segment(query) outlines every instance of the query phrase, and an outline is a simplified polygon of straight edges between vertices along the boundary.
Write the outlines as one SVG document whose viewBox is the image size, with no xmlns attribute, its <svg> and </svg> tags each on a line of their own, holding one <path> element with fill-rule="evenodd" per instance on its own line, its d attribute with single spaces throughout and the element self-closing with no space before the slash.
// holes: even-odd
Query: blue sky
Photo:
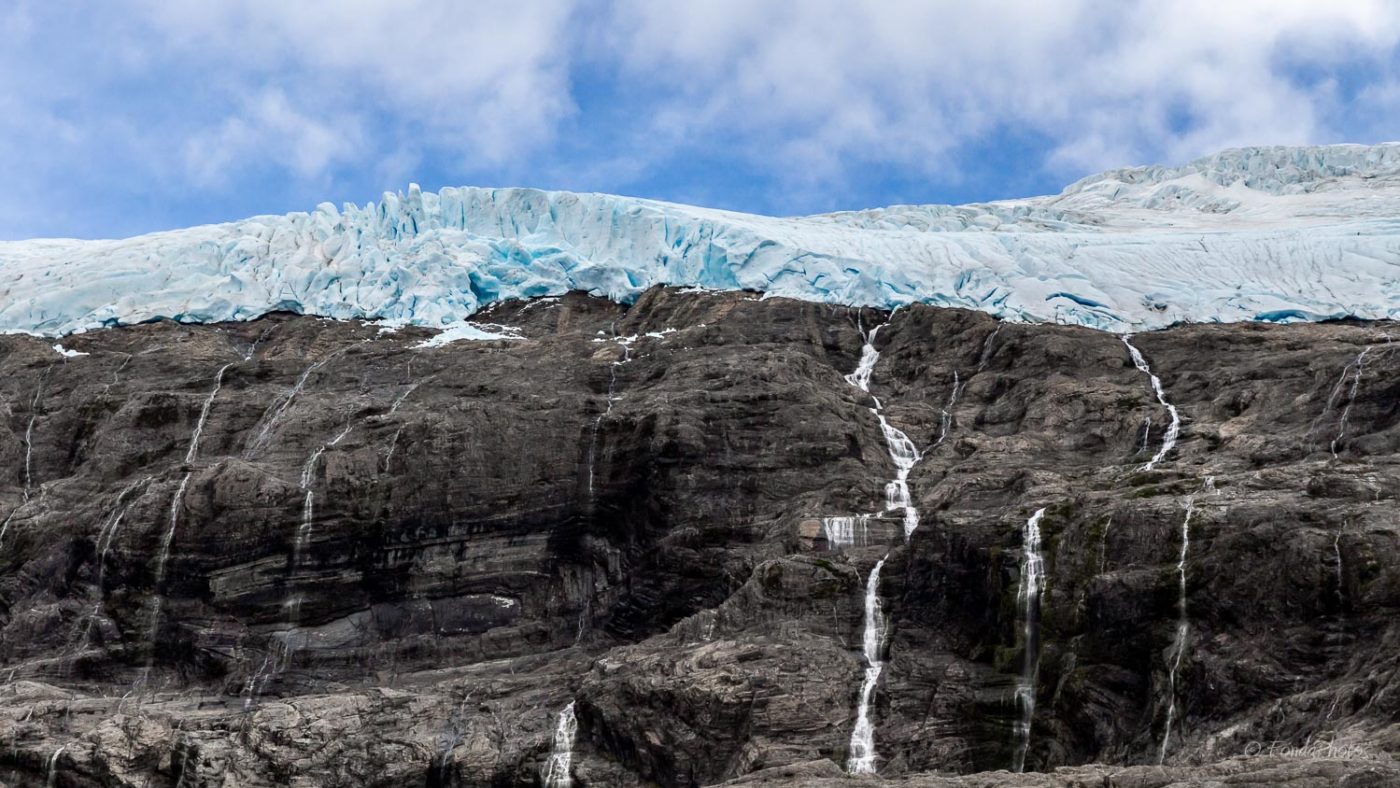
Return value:
<svg viewBox="0 0 1400 788">
<path fill-rule="evenodd" d="M 0 12 L 0 240 L 45 236 L 112 237 L 314 207 L 320 201 L 363 203 L 408 185 L 509 185 L 619 193 L 771 214 L 794 214 L 901 203 L 973 201 L 1051 192 L 1092 171 L 1133 164 L 1172 163 L 1237 145 L 1384 141 L 1400 137 L 1400 11 L 1393 2 L 1363 0 L 1099 1 L 712 0 L 688 4 L 617 0 L 435 0 L 311 2 L 114 0 L 103 3 L 8 1 Z"/>
</svg>

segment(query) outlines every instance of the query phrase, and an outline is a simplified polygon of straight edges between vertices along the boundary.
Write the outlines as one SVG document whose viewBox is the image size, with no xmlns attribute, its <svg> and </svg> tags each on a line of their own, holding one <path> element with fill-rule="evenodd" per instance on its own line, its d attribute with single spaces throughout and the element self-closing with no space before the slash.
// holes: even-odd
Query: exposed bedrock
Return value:
<svg viewBox="0 0 1400 788">
<path fill-rule="evenodd" d="M 652 289 L 630 308 L 580 295 L 499 306 L 477 319 L 515 327 L 526 338 L 418 347 L 432 332 L 284 315 L 207 327 L 158 322 L 65 338 L 66 357 L 40 338 L 0 336 L 0 782 L 50 786 L 535 785 L 563 770 L 576 785 L 834 784 L 844 780 L 863 677 L 867 582 L 878 561 L 883 663 L 868 709 L 879 777 L 922 786 L 1400 785 L 1400 519 L 1400 354 L 1381 323 L 1187 325 L 1132 337 L 1180 417 L 1180 438 L 1150 472 L 1142 469 L 1163 447 L 1171 418 L 1118 336 L 1077 327 L 998 323 L 981 313 L 913 306 L 888 314 L 772 298 Z M 920 452 L 907 481 L 919 525 L 905 541 L 906 511 L 882 511 L 897 470 L 872 400 Z M 1044 591 L 1027 607 L 1023 527 L 1037 510 Z M 1015 774 L 1018 683 L 1032 677 L 1025 774 Z M 849 382 L 868 329 L 884 321 L 867 394 Z"/>
</svg>

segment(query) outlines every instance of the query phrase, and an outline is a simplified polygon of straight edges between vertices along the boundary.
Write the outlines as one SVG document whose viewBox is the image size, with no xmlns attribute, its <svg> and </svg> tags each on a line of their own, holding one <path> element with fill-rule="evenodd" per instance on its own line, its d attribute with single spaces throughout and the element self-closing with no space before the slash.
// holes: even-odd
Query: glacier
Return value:
<svg viewBox="0 0 1400 788">
<path fill-rule="evenodd" d="M 156 233 L 123 240 L 41 239 L 0 243 L 0 331 L 58 337 L 103 327 L 165 319 L 188 322 L 247 320 L 277 310 L 329 317 L 451 329 L 490 303 L 583 291 L 628 303 L 654 284 L 748 291 L 812 301 L 890 309 L 916 303 L 980 310 L 1010 321 L 1077 324 L 1126 334 L 1181 322 L 1292 321 L 1340 318 L 1389 319 L 1400 313 L 1400 144 L 1238 148 L 1175 167 L 1127 167 L 1081 179 L 1057 195 L 956 206 L 906 206 L 788 218 L 767 217 L 625 197 L 525 189 L 447 188 L 432 194 L 415 186 L 364 206 L 320 204 L 315 210 Z"/>
</svg>

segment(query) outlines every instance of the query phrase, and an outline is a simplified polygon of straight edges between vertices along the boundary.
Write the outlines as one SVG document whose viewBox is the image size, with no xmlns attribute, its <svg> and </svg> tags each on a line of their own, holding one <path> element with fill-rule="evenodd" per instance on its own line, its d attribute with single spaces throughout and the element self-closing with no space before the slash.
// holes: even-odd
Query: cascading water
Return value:
<svg viewBox="0 0 1400 788">
<path fill-rule="evenodd" d="M 155 588 L 149 625 L 147 662 L 140 682 L 143 686 L 148 681 L 154 666 L 155 650 L 164 598 L 164 586 L 168 562 L 183 505 L 184 496 L 194 470 L 187 470 L 180 482 L 171 503 L 168 528 L 162 540 L 154 578 Z M 221 388 L 224 373 L 233 364 L 226 364 L 217 371 L 214 385 L 202 405 L 199 417 L 193 430 L 185 458 L 187 467 L 197 459 L 198 445 L 213 403 Z"/>
<path fill-rule="evenodd" d="M 570 702 L 559 714 L 556 728 L 553 739 L 552 751 L 541 773 L 542 780 L 546 788 L 568 788 L 573 785 L 571 773 L 572 761 L 572 753 L 577 727 L 574 702 Z"/>
<path fill-rule="evenodd" d="M 1109 535 L 1112 525 L 1112 516 L 1110 515 L 1105 524 L 1102 537 L 1100 542 L 1099 559 L 1098 563 L 1099 567 L 1099 573 L 1105 572 L 1107 565 L 1107 548 Z"/>
<path fill-rule="evenodd" d="M 867 580 L 864 605 L 863 655 L 866 663 L 863 680 L 860 691 L 856 722 L 851 735 L 847 771 L 851 774 L 875 774 L 875 760 L 874 729 L 870 714 L 870 704 L 883 667 L 881 655 L 885 631 L 885 625 L 882 608 L 878 593 L 880 574 L 888 555 L 875 564 Z"/>
<path fill-rule="evenodd" d="M 1018 773 L 1024 771 L 1035 707 L 1040 651 L 1040 605 L 1045 583 L 1045 572 L 1040 525 L 1045 509 L 1038 509 L 1023 526 L 1023 543 L 1021 561 L 1021 574 L 1017 597 L 1022 633 L 1022 667 L 1015 692 L 1015 698 L 1019 716 L 1014 729 L 1015 739 L 1013 770 Z"/>
<path fill-rule="evenodd" d="M 868 542 L 868 529 L 869 515 L 856 515 L 854 516 L 826 517 L 822 519 L 824 536 L 830 549 L 838 549 L 859 546 L 866 546 Z"/>
<path fill-rule="evenodd" d="M 126 501 L 127 497 L 139 487 L 149 484 L 153 477 L 149 475 L 130 484 L 118 494 L 113 510 L 107 521 L 99 532 L 96 543 L 97 563 L 98 569 L 96 581 L 97 599 L 87 617 L 82 634 L 77 643 L 76 649 L 80 650 L 88 644 L 94 623 L 100 612 L 105 599 L 105 570 L 108 557 L 118 529 L 136 499 Z"/>
<path fill-rule="evenodd" d="M 976 369 L 976 373 L 981 374 L 987 367 L 991 357 L 995 339 L 999 333 L 1003 325 L 1002 323 L 998 322 L 993 331 L 989 333 L 984 342 L 979 358 L 979 362 Z"/>
<path fill-rule="evenodd" d="M 923 453 L 928 452 L 942 444 L 950 433 L 953 425 L 953 414 L 962 390 L 965 385 L 965 381 L 960 380 L 959 373 L 954 369 L 953 376 L 953 383 L 948 400 L 941 410 L 940 423 L 940 432 L 938 438 Z"/>
<path fill-rule="evenodd" d="M 349 433 L 353 428 L 353 424 L 347 424 L 344 429 L 333 438 L 320 446 L 309 456 L 303 467 L 300 479 L 300 489 L 304 492 L 302 514 L 296 537 L 294 541 L 289 573 L 294 575 L 300 564 L 302 556 L 308 544 L 313 530 L 314 510 L 314 491 L 312 484 L 317 463 L 327 449 L 338 445 Z M 283 606 L 288 612 L 288 622 L 294 625 L 299 614 L 300 597 L 290 590 L 291 584 L 289 580 L 289 595 Z"/>
<path fill-rule="evenodd" d="M 185 459 L 187 465 L 193 463 L 197 456 L 199 444 L 211 407 L 221 389 L 223 379 L 226 372 L 233 364 L 232 362 L 225 365 L 218 370 L 213 387 L 203 403 L 199 417 L 193 431 Z"/>
<path fill-rule="evenodd" d="M 192 474 L 188 471 L 183 477 L 172 500 L 169 515 L 169 525 L 163 538 L 158 556 L 154 581 L 155 592 L 153 596 L 147 639 L 148 647 L 147 661 L 139 685 L 144 686 L 149 679 L 154 667 L 155 652 L 165 593 L 164 587 L 169 556 L 174 539 L 185 493 Z"/>
<path fill-rule="evenodd" d="M 590 504 L 593 500 L 595 484 L 595 471 L 597 439 L 602 421 L 611 414 L 616 398 L 617 369 L 632 360 L 630 353 L 630 340 L 635 341 L 636 337 L 631 337 L 618 341 L 624 351 L 622 359 L 611 362 L 609 382 L 605 409 L 595 420 L 591 428 L 587 466 L 587 487 Z"/>
<path fill-rule="evenodd" d="M 47 376 L 47 369 L 45 375 L 36 389 L 35 394 L 31 403 L 30 414 L 24 437 L 25 450 L 23 500 L 27 502 L 30 498 L 32 485 L 32 458 L 33 432 L 38 412 L 38 408 Z"/>
<path fill-rule="evenodd" d="M 1130 342 L 1131 336 L 1125 334 L 1120 338 L 1129 351 L 1135 367 L 1141 372 L 1149 376 L 1153 390 L 1159 403 L 1169 412 L 1170 422 L 1164 436 L 1162 446 L 1154 456 L 1143 466 L 1143 470 L 1151 470 L 1164 459 L 1176 444 L 1180 431 L 1180 418 L 1176 407 L 1167 400 L 1159 377 L 1153 373 L 1142 353 Z"/>
<path fill-rule="evenodd" d="M 887 444 L 889 454 L 897 470 L 896 477 L 886 485 L 886 511 L 902 511 L 904 516 L 904 535 L 907 542 L 919 525 L 919 513 L 913 505 L 908 482 L 909 475 L 915 465 L 922 459 L 922 455 L 905 433 L 890 424 L 883 414 L 883 407 L 878 397 L 871 395 L 874 406 L 870 410 L 876 416 Z M 887 323 L 872 329 L 864 335 L 864 344 L 856 370 L 845 376 L 845 380 L 868 394 L 871 377 L 880 355 L 873 345 L 879 330 L 894 319 L 893 311 Z"/>
<path fill-rule="evenodd" d="M 1349 389 L 1347 400 L 1340 417 L 1338 432 L 1335 438 L 1331 441 L 1330 450 L 1334 460 L 1338 455 L 1339 444 L 1345 438 L 1350 413 L 1354 404 L 1365 365 L 1365 359 L 1373 347 L 1367 346 L 1361 352 L 1350 366 L 1354 368 L 1352 383 Z M 1344 369 L 1342 381 L 1344 381 L 1346 374 Z"/>
<path fill-rule="evenodd" d="M 4 538 L 15 515 L 22 506 L 18 506 L 13 508 L 3 521 L 0 521 L 0 546 L 3 546 Z"/>
<path fill-rule="evenodd" d="M 1158 764 L 1164 763 L 1168 748 L 1171 730 L 1176 714 L 1176 694 L 1177 676 L 1186 646 L 1189 628 L 1187 609 L 1187 583 L 1186 568 L 1190 539 L 1190 525 L 1194 512 L 1194 496 L 1189 496 L 1186 502 L 1186 511 L 1181 527 L 1180 550 L 1177 568 L 1179 590 L 1178 607 L 1178 620 L 1172 650 L 1172 659 L 1168 673 L 1167 695 L 1168 706 L 1159 753 Z"/>
<path fill-rule="evenodd" d="M 856 721 L 852 731 L 847 771 L 852 774 L 873 774 L 875 770 L 874 726 L 870 711 L 870 705 L 883 668 L 881 655 L 886 625 L 878 593 L 880 574 L 888 554 L 876 563 L 867 581 L 864 610 L 863 654 L 866 666 L 859 696 Z M 904 432 L 890 424 L 884 415 L 881 401 L 872 394 L 872 412 L 876 417 L 897 472 L 895 478 L 886 484 L 886 511 L 903 511 L 903 534 L 907 542 L 919 525 L 919 514 L 913 504 L 908 482 L 910 472 L 923 456 Z M 886 323 L 863 333 L 864 341 L 856 369 L 845 377 L 846 381 L 867 394 L 874 369 L 880 357 L 874 343 L 880 329 L 892 322 L 896 313 L 892 311 Z M 854 542 L 857 524 L 863 533 L 869 517 L 855 518 L 829 518 L 824 523 L 829 543 L 844 543 L 844 520 L 850 520 L 850 541 Z M 955 377 L 954 401 L 958 382 Z"/>
<path fill-rule="evenodd" d="M 902 510 L 904 514 L 903 530 L 907 542 L 919 525 L 919 513 L 913 505 L 908 482 L 909 474 L 922 457 L 920 453 L 906 434 L 890 425 L 880 411 L 872 409 L 878 419 L 888 446 L 889 454 L 897 469 L 897 476 L 886 485 L 886 510 Z"/>
<path fill-rule="evenodd" d="M 57 784 L 57 772 L 58 760 L 66 749 L 66 747 L 60 746 L 52 753 L 47 762 L 46 775 L 46 788 L 54 788 Z"/>
<path fill-rule="evenodd" d="M 270 412 L 270 415 L 266 417 L 262 427 L 248 447 L 249 452 L 259 449 L 267 442 L 272 430 L 277 424 L 303 388 L 312 374 L 335 358 L 343 349 L 334 351 L 323 358 L 308 365 L 304 370 L 293 387 Z"/>
<path fill-rule="evenodd" d="M 875 327 L 867 332 L 863 332 L 863 342 L 861 354 L 856 369 L 851 373 L 845 376 L 845 380 L 865 392 L 869 393 L 869 385 L 875 365 L 879 358 L 879 353 L 874 346 L 874 341 L 880 329 L 892 322 L 894 316 L 892 312 L 889 319 L 885 324 Z"/>
<path fill-rule="evenodd" d="M 385 454 L 383 465 L 385 473 L 389 471 L 392 458 L 396 450 L 399 439 L 403 431 L 403 427 L 401 424 L 395 431 L 389 442 L 389 446 Z M 422 381 L 411 384 L 396 398 L 387 412 L 386 417 L 392 417 L 412 393 L 421 385 Z M 411 376 L 411 361 L 409 370 Z"/>
</svg>

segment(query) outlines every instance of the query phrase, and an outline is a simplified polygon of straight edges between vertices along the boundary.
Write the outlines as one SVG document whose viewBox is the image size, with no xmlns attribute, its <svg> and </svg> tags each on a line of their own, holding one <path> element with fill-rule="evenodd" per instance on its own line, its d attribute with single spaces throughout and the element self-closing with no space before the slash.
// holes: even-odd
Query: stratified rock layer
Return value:
<svg viewBox="0 0 1400 788">
<path fill-rule="evenodd" d="M 861 679 L 864 581 L 887 552 L 879 586 L 890 634 L 872 711 L 879 774 L 912 785 L 1400 785 L 1400 534 L 1394 493 L 1400 489 L 1400 362 L 1381 324 L 1187 326 L 1133 337 L 1183 418 L 1181 441 L 1151 473 L 1140 469 L 1160 448 L 1167 416 L 1118 336 L 1075 327 L 1000 324 L 978 313 L 916 306 L 888 314 L 793 301 L 655 289 L 630 308 L 580 295 L 500 306 L 480 319 L 517 328 L 525 339 L 419 346 L 431 332 L 277 315 L 246 323 L 198 326 L 157 323 L 69 337 L 66 357 L 35 337 L 0 337 L 0 468 L 0 780 L 16 786 L 531 785 L 549 759 L 559 710 L 575 702 L 574 781 L 584 785 L 833 784 L 842 778 Z M 1040 508 L 1046 571 L 1029 775 L 1010 775 L 1020 658 L 1017 603 L 1022 524 Z M 822 518 L 877 513 L 896 473 L 869 396 L 850 384 L 866 328 L 883 321 L 870 388 L 888 419 L 923 450 L 908 479 L 921 524 L 906 544 L 901 511 L 871 518 L 853 547 L 828 545 Z M 1186 569 L 1186 649 L 1170 682 L 1178 628 L 1180 536 L 1188 498 L 1194 507 Z M 1158 763 L 1173 683 L 1175 707 L 1163 768 Z"/>
</svg>

